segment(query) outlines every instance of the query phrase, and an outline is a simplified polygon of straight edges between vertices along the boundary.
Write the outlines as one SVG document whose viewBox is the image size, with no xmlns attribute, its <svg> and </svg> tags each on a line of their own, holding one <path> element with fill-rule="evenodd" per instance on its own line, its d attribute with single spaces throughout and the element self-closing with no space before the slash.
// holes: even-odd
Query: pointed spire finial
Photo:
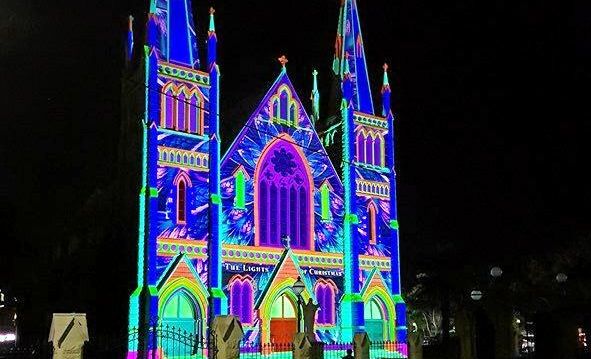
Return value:
<svg viewBox="0 0 591 359">
<path fill-rule="evenodd" d="M 389 86 L 388 69 L 389 67 L 387 63 L 384 63 L 384 64 L 382 67 L 384 71 L 383 80 L 383 87 Z"/>
<path fill-rule="evenodd" d="M 277 59 L 281 64 L 282 66 L 282 70 L 284 71 L 288 62 L 288 60 L 286 56 L 284 55 L 280 55 L 282 56 Z"/>
<path fill-rule="evenodd" d="M 209 29 L 209 33 L 215 32 L 215 23 L 214 19 L 215 9 L 212 7 L 210 7 L 209 12 L 210 16 Z"/>
<path fill-rule="evenodd" d="M 319 120 L 319 99 L 320 95 L 318 89 L 317 78 L 318 72 L 315 68 L 312 73 L 313 75 L 313 87 L 311 95 L 312 104 L 313 108 L 313 121 L 315 122 Z"/>
<path fill-rule="evenodd" d="M 350 55 L 348 51 L 346 51 L 344 56 L 345 60 L 344 62 L 343 60 L 344 65 L 343 66 L 343 75 L 350 74 L 349 61 L 349 59 Z"/>
<path fill-rule="evenodd" d="M 134 17 L 131 15 L 129 15 L 128 20 L 127 44 L 126 51 L 126 59 L 128 62 L 132 60 L 133 55 L 134 41 L 134 34 L 133 25 Z"/>
<path fill-rule="evenodd" d="M 391 92 L 388 76 L 388 70 L 389 66 L 386 62 L 382 67 L 384 71 L 383 76 L 383 84 L 381 89 L 382 99 L 382 116 L 387 117 L 391 112 L 390 98 Z"/>
<path fill-rule="evenodd" d="M 341 4 L 335 44 L 335 54 L 333 60 L 333 72 L 342 80 L 348 75 L 351 79 L 354 90 L 353 105 L 355 110 L 371 114 L 374 113 L 373 103 L 369 78 L 367 68 L 358 9 L 356 0 L 341 0 Z M 346 59 L 347 52 L 350 56 L 349 60 Z"/>
</svg>

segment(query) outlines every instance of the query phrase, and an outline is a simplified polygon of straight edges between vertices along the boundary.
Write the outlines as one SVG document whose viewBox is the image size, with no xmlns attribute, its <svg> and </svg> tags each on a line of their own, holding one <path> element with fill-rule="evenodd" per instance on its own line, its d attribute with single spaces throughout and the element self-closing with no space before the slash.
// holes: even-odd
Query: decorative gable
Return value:
<svg viewBox="0 0 591 359">
<path fill-rule="evenodd" d="M 238 245 L 264 245 L 280 246 L 279 236 L 290 235 L 294 248 L 307 248 L 318 251 L 339 252 L 342 246 L 343 185 L 333 165 L 284 68 L 248 120 L 221 161 L 221 192 L 225 234 L 223 243 Z M 289 208 L 294 201 L 305 202 L 306 218 L 298 216 L 297 221 L 304 222 L 303 227 L 299 227 L 293 220 L 282 221 L 296 224 L 293 228 L 304 228 L 311 232 L 304 236 L 290 227 L 276 229 L 266 224 L 268 232 L 264 233 L 262 241 L 257 230 L 257 223 L 270 217 L 268 209 L 261 217 L 261 208 L 257 207 L 260 192 L 268 203 L 277 203 L 278 209 Z M 325 192 L 330 189 L 330 196 L 324 196 L 324 211 L 322 204 L 321 188 L 324 183 Z M 282 170 L 282 164 L 294 164 L 286 171 Z M 259 186 L 263 177 L 267 183 L 263 190 Z M 281 211 L 274 209 L 271 213 L 275 216 L 281 215 Z M 295 216 L 296 211 L 286 210 L 287 214 Z M 280 193 L 283 186 L 288 190 L 285 194 Z M 303 193 L 298 192 L 307 181 Z M 290 158 L 287 163 L 280 158 Z M 291 187 L 293 181 L 299 186 Z M 263 174 L 256 172 L 267 169 Z M 274 182 L 278 189 L 272 188 Z M 303 208 L 299 205 L 293 208 Z"/>
</svg>

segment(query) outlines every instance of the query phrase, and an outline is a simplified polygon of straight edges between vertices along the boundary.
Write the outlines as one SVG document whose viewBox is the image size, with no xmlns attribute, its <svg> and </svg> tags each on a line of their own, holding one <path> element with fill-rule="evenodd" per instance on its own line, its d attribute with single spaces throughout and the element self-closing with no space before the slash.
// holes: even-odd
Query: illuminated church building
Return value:
<svg viewBox="0 0 591 359">
<path fill-rule="evenodd" d="M 156 321 L 195 333 L 205 333 L 208 317 L 230 313 L 240 318 L 248 342 L 261 343 L 290 341 L 296 330 L 296 297 L 290 289 L 299 276 L 304 283 L 303 301 L 310 299 L 321 307 L 316 318 L 316 336 L 323 341 L 351 341 L 354 333 L 365 329 L 373 340 L 406 341 L 405 308 L 401 293 L 394 157 L 394 120 L 391 110 L 387 67 L 374 71 L 383 77 L 380 106 L 373 106 L 356 1 L 343 0 L 340 9 L 332 70 L 340 86 L 339 115 L 320 135 L 315 128 L 321 122 L 316 71 L 312 76 L 312 101 L 304 106 L 290 81 L 285 57 L 281 57 L 277 78 L 247 119 L 231 123 L 243 126 L 225 153 L 221 153 L 220 124 L 227 125 L 219 115 L 220 91 L 220 71 L 216 56 L 217 38 L 212 10 L 210 14 L 205 63 L 200 61 L 190 0 L 152 0 L 138 79 L 146 84 L 141 118 L 143 125 L 142 184 L 140 194 L 138 285 L 130 299 L 130 328 Z M 131 58 L 133 33 L 130 26 L 129 54 Z"/>
</svg>

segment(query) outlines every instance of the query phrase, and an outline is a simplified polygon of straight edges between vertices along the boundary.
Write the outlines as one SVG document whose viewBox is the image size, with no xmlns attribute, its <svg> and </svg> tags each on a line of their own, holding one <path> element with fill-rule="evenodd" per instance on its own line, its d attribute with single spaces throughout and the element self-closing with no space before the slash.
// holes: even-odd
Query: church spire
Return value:
<svg viewBox="0 0 591 359">
<path fill-rule="evenodd" d="M 384 62 L 383 68 L 384 72 L 383 73 L 383 82 L 381 90 L 382 98 L 382 116 L 387 117 L 390 113 L 390 100 L 391 90 L 388 77 L 388 64 Z"/>
<path fill-rule="evenodd" d="M 342 0 L 341 3 L 333 63 L 333 72 L 343 81 L 345 70 L 345 65 L 348 65 L 353 81 L 353 87 L 354 93 L 353 100 L 354 110 L 372 114 L 374 111 L 366 63 L 356 0 Z"/>
<path fill-rule="evenodd" d="M 208 46 L 207 53 L 207 62 L 208 70 L 211 71 L 213 66 L 216 66 L 217 58 L 217 37 L 215 29 L 215 20 L 214 18 L 215 10 L 212 6 L 209 11 L 210 17 L 208 33 L 207 48 Z"/>
<path fill-rule="evenodd" d="M 165 61 L 194 68 L 199 68 L 200 64 L 192 12 L 191 0 L 151 0 L 150 5 L 150 15 L 157 18 L 158 35 L 157 48 L 158 58 Z"/>
<path fill-rule="evenodd" d="M 126 46 L 126 61 L 127 63 L 131 62 L 132 58 L 133 58 L 134 38 L 134 34 L 133 25 L 134 17 L 131 15 L 129 15 L 128 20 L 128 26 Z"/>
<path fill-rule="evenodd" d="M 320 96 L 318 88 L 317 78 L 318 72 L 315 68 L 312 73 L 313 75 L 313 87 L 311 95 L 312 104 L 313 108 L 313 121 L 315 122 L 319 120 L 319 106 Z"/>
</svg>

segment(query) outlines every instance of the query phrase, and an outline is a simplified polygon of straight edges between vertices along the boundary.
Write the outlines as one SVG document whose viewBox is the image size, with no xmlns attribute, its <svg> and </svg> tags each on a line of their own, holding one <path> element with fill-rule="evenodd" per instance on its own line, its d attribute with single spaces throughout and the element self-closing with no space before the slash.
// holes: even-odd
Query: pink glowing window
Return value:
<svg viewBox="0 0 591 359">
<path fill-rule="evenodd" d="M 312 203 L 311 196 L 312 190 L 306 165 L 301 155 L 291 143 L 279 139 L 275 144 L 265 150 L 257 166 L 257 179 L 256 208 L 258 217 L 256 230 L 259 244 L 268 246 L 283 247 L 282 238 L 290 236 L 290 246 L 294 248 L 310 249 L 311 243 L 311 219 Z"/>
<path fill-rule="evenodd" d="M 165 86 L 163 91 L 161 105 L 161 126 L 168 128 L 173 128 L 175 119 L 175 113 L 176 109 L 175 104 L 176 101 L 174 89 L 174 84 L 170 83 Z"/>
<path fill-rule="evenodd" d="M 315 290 L 315 294 L 319 306 L 319 310 L 316 319 L 317 324 L 330 325 L 335 323 L 335 297 L 336 287 L 332 284 L 323 280 L 322 280 L 317 283 Z"/>
<path fill-rule="evenodd" d="M 235 276 L 230 282 L 230 313 L 238 317 L 243 324 L 252 324 L 253 320 L 253 293 L 254 291 L 252 281 L 249 277 Z"/>
<path fill-rule="evenodd" d="M 369 242 L 370 244 L 375 245 L 377 244 L 377 223 L 376 225 L 377 210 L 375 205 L 372 201 L 368 205 L 367 228 L 368 232 Z"/>
<path fill-rule="evenodd" d="M 177 185 L 177 222 L 182 223 L 186 222 L 186 184 L 184 179 L 180 179 Z"/>
</svg>

